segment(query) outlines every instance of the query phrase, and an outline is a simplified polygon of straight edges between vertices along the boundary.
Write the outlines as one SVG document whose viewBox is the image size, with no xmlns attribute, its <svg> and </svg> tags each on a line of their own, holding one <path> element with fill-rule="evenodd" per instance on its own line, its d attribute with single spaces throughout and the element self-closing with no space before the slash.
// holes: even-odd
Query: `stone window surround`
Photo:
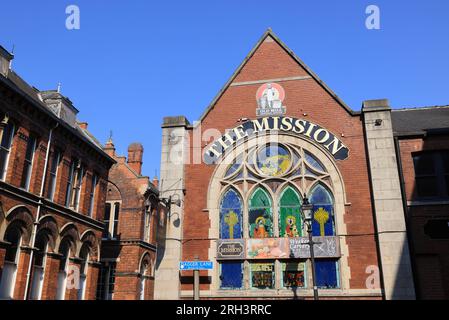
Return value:
<svg viewBox="0 0 449 320">
<path fill-rule="evenodd" d="M 309 141 L 287 134 L 279 134 L 277 142 L 284 144 L 292 144 L 298 147 L 303 148 L 311 153 L 321 162 L 328 172 L 333 185 L 334 207 L 336 234 L 346 234 L 346 227 L 344 221 L 346 198 L 342 176 L 335 162 L 332 158 L 330 154 L 319 146 Z M 241 153 L 245 150 L 258 145 L 260 141 L 258 137 L 254 137 L 236 147 L 231 154 L 225 156 L 217 166 L 213 174 L 209 184 L 207 203 L 210 221 L 209 239 L 219 239 L 219 205 L 222 194 L 221 192 L 222 188 L 221 182 L 226 173 L 230 163 L 232 163 L 232 158 Z M 350 269 L 348 263 L 348 249 L 344 236 L 340 241 L 342 256 L 339 261 L 340 289 L 332 289 L 333 292 L 345 293 L 349 293 L 349 289 Z M 208 272 L 212 280 L 209 292 L 205 295 L 218 296 L 225 296 L 232 292 L 238 295 L 260 295 L 260 290 L 221 290 L 219 281 L 220 271 L 219 265 L 215 262 L 214 269 Z M 216 259 L 216 240 L 212 240 L 209 252 L 209 259 L 215 261 Z M 306 295 L 312 295 L 311 289 L 300 289 Z M 288 290 L 292 296 L 292 291 L 287 289 L 283 293 L 289 295 Z M 262 290 L 265 291 L 274 291 L 278 292 L 281 290 Z"/>
</svg>

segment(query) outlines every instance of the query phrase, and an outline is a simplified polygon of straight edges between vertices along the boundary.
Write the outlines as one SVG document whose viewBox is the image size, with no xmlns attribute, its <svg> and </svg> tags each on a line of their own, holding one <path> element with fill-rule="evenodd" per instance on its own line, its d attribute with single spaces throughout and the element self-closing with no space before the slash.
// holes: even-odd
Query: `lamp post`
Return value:
<svg viewBox="0 0 449 320">
<path fill-rule="evenodd" d="M 315 261 L 314 252 L 314 244 L 313 240 L 312 227 L 314 215 L 313 210 L 313 205 L 309 203 L 307 196 L 305 194 L 304 198 L 303 203 L 301 207 L 301 213 L 303 220 L 307 226 L 307 230 L 309 239 L 309 245 L 311 261 L 312 271 L 312 281 L 314 296 L 314 300 L 319 300 L 318 293 L 318 289 L 316 285 Z"/>
</svg>

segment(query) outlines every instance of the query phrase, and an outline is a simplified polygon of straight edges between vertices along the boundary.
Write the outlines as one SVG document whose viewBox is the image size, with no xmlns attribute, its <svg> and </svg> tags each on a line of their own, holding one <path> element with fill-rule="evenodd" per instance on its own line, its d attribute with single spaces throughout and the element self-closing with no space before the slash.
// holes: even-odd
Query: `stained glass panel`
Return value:
<svg viewBox="0 0 449 320">
<path fill-rule="evenodd" d="M 220 239 L 227 239 L 242 238 L 242 203 L 240 197 L 234 189 L 229 189 L 223 197 L 220 208 Z"/>
<path fill-rule="evenodd" d="M 257 289 L 274 289 L 275 284 L 275 280 L 274 263 L 250 263 L 251 279 L 251 287 Z"/>
<path fill-rule="evenodd" d="M 316 170 L 323 172 L 325 172 L 325 170 L 323 166 L 313 155 L 306 151 L 305 152 L 305 156 L 307 163 L 313 167 Z"/>
<path fill-rule="evenodd" d="M 332 198 L 330 194 L 325 187 L 321 185 L 317 185 L 313 190 L 310 201 L 313 205 L 314 218 L 312 227 L 313 235 L 316 236 L 335 236 L 335 225 L 333 213 L 333 203 Z"/>
<path fill-rule="evenodd" d="M 288 288 L 305 287 L 305 263 L 301 262 L 294 261 L 290 262 L 282 263 L 282 269 L 283 287 Z"/>
<path fill-rule="evenodd" d="M 287 172 L 291 166 L 292 160 L 290 153 L 287 149 L 281 146 L 277 145 L 271 145 L 261 149 L 257 154 L 257 166 L 260 171 L 264 174 L 268 176 L 277 177 L 281 176 Z"/>
<path fill-rule="evenodd" d="M 280 218 L 279 216 L 280 236 L 283 237 L 297 237 L 301 236 L 301 220 L 300 207 L 301 205 L 299 197 L 295 191 L 292 188 L 288 187 L 282 195 L 280 202 Z"/>
<path fill-rule="evenodd" d="M 221 283 L 221 289 L 238 289 L 242 288 L 243 273 L 242 264 L 241 262 L 222 262 L 221 265 L 221 277 L 220 275 Z"/>
<path fill-rule="evenodd" d="M 338 263 L 334 260 L 323 260 L 315 260 L 316 278 L 318 288 L 339 288 L 338 277 L 338 273 L 337 269 Z"/>
<path fill-rule="evenodd" d="M 250 237 L 253 238 L 265 238 L 273 236 L 273 232 L 272 227 L 273 223 L 272 218 L 271 201 L 267 193 L 262 188 L 258 188 L 254 193 L 250 200 L 249 213 Z"/>
</svg>

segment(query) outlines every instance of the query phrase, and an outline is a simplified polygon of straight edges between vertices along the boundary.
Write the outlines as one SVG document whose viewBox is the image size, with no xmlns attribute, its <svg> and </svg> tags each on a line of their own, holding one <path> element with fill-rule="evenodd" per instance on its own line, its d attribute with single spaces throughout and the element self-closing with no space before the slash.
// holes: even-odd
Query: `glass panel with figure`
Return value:
<svg viewBox="0 0 449 320">
<path fill-rule="evenodd" d="M 249 222 L 250 228 L 249 232 L 251 238 L 265 238 L 272 237 L 273 235 L 272 207 L 270 198 L 266 191 L 261 188 L 257 188 L 250 199 L 249 208 Z"/>
<path fill-rule="evenodd" d="M 300 210 L 301 204 L 300 199 L 296 191 L 295 192 L 293 188 L 289 187 L 283 191 L 280 201 L 280 214 L 279 218 L 280 236 L 283 237 L 301 237 L 301 217 Z"/>
</svg>

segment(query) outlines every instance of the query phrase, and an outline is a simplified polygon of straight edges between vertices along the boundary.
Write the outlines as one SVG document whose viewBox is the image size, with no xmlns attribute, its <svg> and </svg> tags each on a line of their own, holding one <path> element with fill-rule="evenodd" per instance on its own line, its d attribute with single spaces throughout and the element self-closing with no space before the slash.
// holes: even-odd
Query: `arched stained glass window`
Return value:
<svg viewBox="0 0 449 320">
<path fill-rule="evenodd" d="M 268 194 L 264 189 L 258 187 L 253 194 L 250 199 L 249 208 L 249 212 L 250 238 L 267 238 L 273 236 L 273 232 L 272 203 Z"/>
<path fill-rule="evenodd" d="M 300 208 L 301 204 L 300 199 L 296 191 L 291 187 L 287 187 L 282 194 L 280 201 L 279 224 L 281 237 L 301 237 L 301 219 Z"/>
<path fill-rule="evenodd" d="M 224 195 L 221 202 L 220 211 L 220 239 L 235 239 L 242 238 L 242 202 L 240 197 L 237 192 L 233 189 L 229 189 Z"/>
<path fill-rule="evenodd" d="M 314 219 L 312 229 L 313 236 L 335 236 L 335 223 L 333 213 L 333 199 L 329 191 L 323 185 L 319 184 L 313 188 L 310 197 L 310 201 L 313 205 L 314 215 Z M 338 279 L 338 261 L 331 259 L 315 259 L 317 286 L 321 288 L 336 288 L 339 286 Z"/>
<path fill-rule="evenodd" d="M 332 197 L 329 192 L 325 187 L 320 184 L 318 184 L 312 191 L 310 198 L 310 202 L 313 204 L 314 215 L 313 228 L 312 228 L 314 236 L 335 236 L 335 231 L 333 213 L 333 202 Z"/>
</svg>

